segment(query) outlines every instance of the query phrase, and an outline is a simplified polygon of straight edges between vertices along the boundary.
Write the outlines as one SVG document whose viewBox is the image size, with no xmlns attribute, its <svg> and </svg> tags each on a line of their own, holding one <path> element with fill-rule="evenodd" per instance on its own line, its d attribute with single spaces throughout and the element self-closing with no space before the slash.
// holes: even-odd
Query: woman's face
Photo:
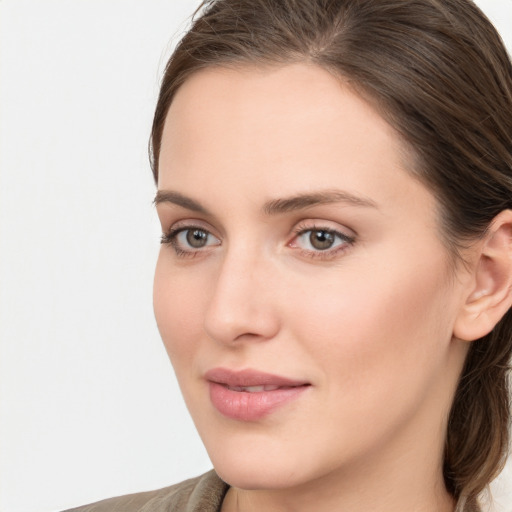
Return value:
<svg viewBox="0 0 512 512">
<path fill-rule="evenodd" d="M 194 74 L 178 91 L 166 120 L 160 157 L 157 208 L 164 235 L 155 275 L 154 304 L 157 323 L 189 409 L 218 474 L 234 486 L 254 488 L 290 487 L 330 475 L 383 465 L 389 472 L 398 463 L 416 467 L 419 456 L 440 464 L 445 422 L 466 348 L 452 339 L 452 327 L 463 300 L 464 278 L 455 278 L 439 234 L 435 197 L 406 171 L 407 159 L 396 133 L 370 106 L 329 73 L 313 65 L 297 64 L 278 68 L 207 69 Z"/>
</svg>

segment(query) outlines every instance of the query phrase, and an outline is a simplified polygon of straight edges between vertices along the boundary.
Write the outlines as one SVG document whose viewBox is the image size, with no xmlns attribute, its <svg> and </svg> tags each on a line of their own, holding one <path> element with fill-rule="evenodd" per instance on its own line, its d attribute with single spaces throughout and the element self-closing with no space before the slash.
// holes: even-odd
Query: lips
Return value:
<svg viewBox="0 0 512 512">
<path fill-rule="evenodd" d="M 279 387 L 279 386 L 272 385 L 252 386 L 232 386 L 226 385 L 226 386 L 229 390 L 241 392 L 248 392 L 250 393 L 266 391 L 273 391 L 280 388 Z"/>
<path fill-rule="evenodd" d="M 242 421 L 257 421 L 272 413 L 277 409 L 291 401 L 299 398 L 310 385 L 308 382 L 289 379 L 284 377 L 254 370 L 233 371 L 223 368 L 216 368 L 206 372 L 205 377 L 209 384 L 210 398 L 213 405 L 221 414 L 229 418 Z"/>
</svg>

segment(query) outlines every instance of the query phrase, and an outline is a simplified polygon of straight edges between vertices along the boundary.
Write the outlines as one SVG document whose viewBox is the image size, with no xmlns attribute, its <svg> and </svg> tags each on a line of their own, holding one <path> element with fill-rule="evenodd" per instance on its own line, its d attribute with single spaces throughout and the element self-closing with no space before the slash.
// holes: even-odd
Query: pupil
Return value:
<svg viewBox="0 0 512 512">
<path fill-rule="evenodd" d="M 328 249 L 333 245 L 334 241 L 334 237 L 330 232 L 319 230 L 321 231 L 312 231 L 310 235 L 310 242 L 312 246 L 316 249 L 320 250 L 324 250 Z"/>
<path fill-rule="evenodd" d="M 207 241 L 207 236 L 208 236 L 206 232 L 198 229 L 193 230 L 189 230 L 186 236 L 187 242 L 191 247 L 196 248 L 200 248 L 205 246 Z"/>
</svg>

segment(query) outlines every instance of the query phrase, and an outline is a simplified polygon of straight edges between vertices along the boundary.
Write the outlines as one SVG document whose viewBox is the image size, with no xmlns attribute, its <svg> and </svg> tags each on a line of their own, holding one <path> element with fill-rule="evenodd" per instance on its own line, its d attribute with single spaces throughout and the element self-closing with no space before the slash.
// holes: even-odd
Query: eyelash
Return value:
<svg viewBox="0 0 512 512">
<path fill-rule="evenodd" d="M 334 259 L 351 248 L 354 244 L 356 240 L 354 236 L 350 236 L 346 234 L 328 227 L 306 225 L 304 224 L 296 227 L 293 231 L 293 240 L 286 245 L 292 247 L 299 252 L 300 255 L 306 258 L 324 260 L 330 260 Z M 205 250 L 200 248 L 197 249 L 185 250 L 181 248 L 177 241 L 177 236 L 181 233 L 196 230 L 202 231 L 209 236 L 213 236 L 209 231 L 201 226 L 192 225 L 175 228 L 172 228 L 161 236 L 161 244 L 170 245 L 176 253 L 179 258 L 194 258 Z M 304 249 L 291 245 L 296 240 L 307 233 L 316 231 L 328 234 L 344 242 L 333 249 L 319 250 L 312 250 Z"/>
<path fill-rule="evenodd" d="M 181 248 L 176 239 L 179 234 L 185 232 L 194 230 L 198 230 L 203 232 L 208 235 L 213 236 L 208 230 L 201 226 L 193 225 L 184 226 L 176 228 L 172 228 L 161 236 L 161 244 L 166 245 L 170 245 L 174 250 L 179 258 L 193 258 L 197 256 L 200 252 L 204 252 L 200 249 L 194 250 L 185 250 Z"/>
<path fill-rule="evenodd" d="M 292 241 L 287 245 L 292 247 L 292 243 L 299 237 L 311 232 L 324 232 L 342 241 L 343 243 L 331 249 L 321 250 L 311 250 L 296 248 L 303 257 L 316 259 L 326 261 L 334 259 L 348 250 L 355 244 L 356 240 L 355 236 L 350 236 L 337 230 L 324 226 L 311 225 L 303 224 L 299 224 L 294 230 L 294 236 Z"/>
</svg>

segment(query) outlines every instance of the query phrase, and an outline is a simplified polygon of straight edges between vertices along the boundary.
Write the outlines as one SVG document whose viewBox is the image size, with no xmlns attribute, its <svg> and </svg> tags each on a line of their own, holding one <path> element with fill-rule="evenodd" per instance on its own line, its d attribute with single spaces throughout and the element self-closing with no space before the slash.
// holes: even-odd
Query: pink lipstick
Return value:
<svg viewBox="0 0 512 512">
<path fill-rule="evenodd" d="M 250 369 L 239 371 L 234 371 L 223 368 L 214 368 L 204 375 L 209 384 L 210 398 L 214 406 L 221 414 L 232 419 L 243 421 L 256 421 L 266 416 L 279 407 L 297 398 L 310 386 L 309 382 L 292 380 L 287 378 Z"/>
</svg>

